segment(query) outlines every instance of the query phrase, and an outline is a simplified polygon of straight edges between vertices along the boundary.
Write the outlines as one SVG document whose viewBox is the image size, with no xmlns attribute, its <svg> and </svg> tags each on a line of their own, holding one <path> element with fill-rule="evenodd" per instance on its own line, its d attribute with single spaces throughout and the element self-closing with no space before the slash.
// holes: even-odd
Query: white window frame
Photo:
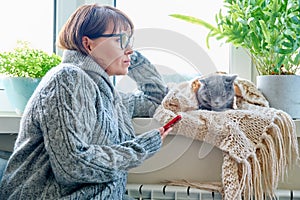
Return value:
<svg viewBox="0 0 300 200">
<path fill-rule="evenodd" d="M 257 72 L 250 57 L 243 48 L 237 48 L 231 45 L 230 48 L 230 55 L 229 62 L 230 60 L 229 67 L 229 72 L 234 74 L 238 74 L 239 76 L 240 77 L 251 81 L 256 84 L 256 80 Z"/>
</svg>

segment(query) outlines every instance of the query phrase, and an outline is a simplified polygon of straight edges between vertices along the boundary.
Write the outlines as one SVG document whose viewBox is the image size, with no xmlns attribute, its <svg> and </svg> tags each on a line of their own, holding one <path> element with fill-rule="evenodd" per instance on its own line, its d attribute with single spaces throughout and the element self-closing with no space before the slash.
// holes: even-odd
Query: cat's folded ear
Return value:
<svg viewBox="0 0 300 200">
<path fill-rule="evenodd" d="M 232 74 L 233 79 L 235 80 L 238 76 L 237 74 Z"/>
<path fill-rule="evenodd" d="M 240 88 L 235 84 L 234 85 L 235 96 L 242 96 Z M 230 81 L 234 83 L 235 79 L 239 76 L 236 74 L 229 74 L 231 75 L 226 75 L 230 77 Z"/>
<path fill-rule="evenodd" d="M 230 76 L 232 76 L 234 80 L 239 76 L 237 74 L 233 74 Z"/>
<path fill-rule="evenodd" d="M 235 96 L 237 96 L 241 97 L 242 96 L 240 88 L 235 84 L 234 85 Z M 234 83 L 235 79 L 239 76 L 236 74 L 233 74 L 229 75 L 231 78 Z"/>
<path fill-rule="evenodd" d="M 232 83 L 233 83 L 238 76 L 239 75 L 233 74 L 227 74 L 222 76 L 225 77 L 225 81 L 231 84 Z"/>
</svg>

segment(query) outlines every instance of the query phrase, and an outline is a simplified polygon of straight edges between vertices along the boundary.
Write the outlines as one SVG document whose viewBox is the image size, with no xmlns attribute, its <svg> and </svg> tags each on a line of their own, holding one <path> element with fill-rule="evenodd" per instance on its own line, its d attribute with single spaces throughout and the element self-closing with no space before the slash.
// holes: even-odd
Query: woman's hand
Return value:
<svg viewBox="0 0 300 200">
<path fill-rule="evenodd" d="M 163 127 L 161 127 L 157 130 L 159 130 L 161 135 L 161 139 L 164 140 L 167 135 L 172 131 L 172 128 L 169 128 L 165 131 Z"/>
</svg>

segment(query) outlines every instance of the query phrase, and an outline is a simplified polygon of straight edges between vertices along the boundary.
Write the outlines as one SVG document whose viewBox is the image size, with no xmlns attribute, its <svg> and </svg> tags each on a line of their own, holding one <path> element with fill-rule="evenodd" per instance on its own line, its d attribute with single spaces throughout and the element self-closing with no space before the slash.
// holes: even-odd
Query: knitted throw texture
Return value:
<svg viewBox="0 0 300 200">
<path fill-rule="evenodd" d="M 288 114 L 283 111 L 272 108 L 270 108 L 268 102 L 254 84 L 238 77 L 235 82 L 235 87 L 239 90 L 235 97 L 235 109 L 219 112 L 203 110 L 198 109 L 199 105 L 195 93 L 195 80 L 188 81 L 172 85 L 169 92 L 154 114 L 154 118 L 163 124 L 178 114 L 182 114 L 182 120 L 177 124 L 173 128 L 172 134 L 180 134 L 191 138 L 209 143 L 222 150 L 223 154 L 221 194 L 225 200 L 246 199 L 264 199 L 264 194 L 274 198 L 278 182 L 284 179 L 287 174 L 287 169 L 299 161 L 298 148 L 295 123 Z M 180 185 L 179 181 L 174 180 L 175 183 Z M 181 185 L 187 185 L 188 180 Z"/>
</svg>

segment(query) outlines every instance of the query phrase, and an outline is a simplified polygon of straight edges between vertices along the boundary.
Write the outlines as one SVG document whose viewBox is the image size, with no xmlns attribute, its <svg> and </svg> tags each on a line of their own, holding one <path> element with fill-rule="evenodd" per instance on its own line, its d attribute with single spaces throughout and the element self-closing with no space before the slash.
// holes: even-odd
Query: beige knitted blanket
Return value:
<svg viewBox="0 0 300 200">
<path fill-rule="evenodd" d="M 171 134 L 180 134 L 191 138 L 209 143 L 222 150 L 223 155 L 221 193 L 224 200 L 247 199 L 264 199 L 264 195 L 274 196 L 278 183 L 286 177 L 288 169 L 299 161 L 297 138 L 295 124 L 289 115 L 283 111 L 270 108 L 267 101 L 254 84 L 238 77 L 235 82 L 236 96 L 235 109 L 219 112 L 203 110 L 199 110 L 195 92 L 198 88 L 197 81 L 193 80 L 171 85 L 169 92 L 155 113 L 154 118 L 163 124 L 178 114 L 182 114 L 182 120 L 174 126 Z"/>
</svg>

